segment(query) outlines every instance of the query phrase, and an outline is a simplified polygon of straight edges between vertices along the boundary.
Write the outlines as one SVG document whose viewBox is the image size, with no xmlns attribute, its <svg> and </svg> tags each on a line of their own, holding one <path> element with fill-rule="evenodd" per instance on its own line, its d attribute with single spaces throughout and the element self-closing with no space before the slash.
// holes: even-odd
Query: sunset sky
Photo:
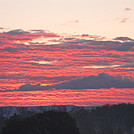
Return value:
<svg viewBox="0 0 134 134">
<path fill-rule="evenodd" d="M 0 0 L 0 15 L 1 19 L 0 24 L 0 90 L 0 106 L 30 106 L 53 105 L 68 105 L 89 106 L 120 103 L 134 103 L 134 24 L 134 0 L 52 0 L 14 0 L 10 1 L 6 0 Z"/>
</svg>

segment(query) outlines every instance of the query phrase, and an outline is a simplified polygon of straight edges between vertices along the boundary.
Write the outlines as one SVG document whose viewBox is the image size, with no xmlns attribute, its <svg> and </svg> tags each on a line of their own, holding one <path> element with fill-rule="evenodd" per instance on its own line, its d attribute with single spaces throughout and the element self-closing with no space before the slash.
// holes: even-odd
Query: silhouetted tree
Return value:
<svg viewBox="0 0 134 134">
<path fill-rule="evenodd" d="M 74 119 L 66 112 L 65 112 L 47 111 L 43 113 L 39 113 L 35 115 L 30 117 L 23 118 L 19 117 L 21 116 L 15 115 L 8 120 L 7 119 L 6 125 L 2 130 L 2 134 L 79 134 L 78 128 L 76 126 Z"/>
<path fill-rule="evenodd" d="M 109 105 L 108 104 L 97 108 L 90 111 L 80 108 L 82 109 L 76 109 L 72 111 L 70 115 L 75 118 L 77 125 L 81 134 L 125 134 L 123 133 L 127 132 L 127 134 L 132 134 L 130 133 L 134 130 L 131 128 L 134 128 L 134 104 L 127 104 Z"/>
</svg>

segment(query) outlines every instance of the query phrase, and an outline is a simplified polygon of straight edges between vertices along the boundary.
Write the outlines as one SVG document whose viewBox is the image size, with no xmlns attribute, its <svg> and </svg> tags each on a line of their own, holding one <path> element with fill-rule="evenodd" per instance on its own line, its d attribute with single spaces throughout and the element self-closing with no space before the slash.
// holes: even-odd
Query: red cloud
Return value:
<svg viewBox="0 0 134 134">
<path fill-rule="evenodd" d="M 131 11 L 133 9 L 129 8 L 125 8 L 124 11 Z"/>
<path fill-rule="evenodd" d="M 50 33 L 40 30 L 28 32 L 21 30 L 14 30 L 12 31 L 0 33 L 0 67 L 1 71 L 0 76 L 0 90 L 11 90 L 19 88 L 21 84 L 22 85 L 28 84 L 35 85 L 41 82 L 41 86 L 46 84 L 52 85 L 56 84 L 70 80 L 81 78 L 92 75 L 97 75 L 103 72 L 107 73 L 112 76 L 116 77 L 116 75 L 131 77 L 133 78 L 134 74 L 134 67 L 133 63 L 134 55 L 133 53 L 134 49 L 133 39 L 126 37 L 118 37 L 111 41 L 97 41 L 93 39 L 97 36 L 93 36 L 89 35 L 76 36 L 72 36 L 68 38 L 64 38 L 62 35 L 62 39 L 59 39 L 60 36 L 54 33 Z M 27 100 L 28 96 L 23 92 L 15 92 L 18 100 L 21 94 L 22 98 L 16 102 L 12 100 L 15 98 L 14 93 L 5 93 L 4 96 L 12 95 L 13 97 L 7 99 L 3 97 L 3 103 L 2 98 L 3 91 L 1 94 L 1 98 L 0 105 L 6 105 L 11 104 L 11 102 L 15 103 L 18 105 L 35 105 L 34 101 L 33 99 L 37 100 L 47 93 L 48 94 L 47 103 L 44 99 L 39 102 L 43 104 L 52 104 L 52 101 L 56 101 L 56 104 L 73 104 L 77 103 L 75 100 L 79 93 L 68 89 L 68 91 L 64 90 L 65 97 L 61 90 L 51 92 L 52 94 L 55 93 L 55 95 L 60 92 L 66 100 L 58 102 L 60 99 L 54 96 L 51 100 L 49 95 L 50 91 L 41 92 L 30 92 L 30 98 L 31 99 Z M 34 42 L 33 40 L 37 39 L 42 37 L 50 42 L 57 42 L 54 44 L 46 45 L 45 43 L 41 44 L 41 42 Z M 93 104 L 97 103 L 97 104 L 102 101 L 102 96 L 98 96 L 96 88 L 94 94 L 99 98 L 98 103 L 93 99 L 88 100 L 85 104 L 92 101 Z M 91 90 L 86 89 L 90 92 L 86 93 L 86 90 L 80 91 L 86 98 L 87 93 L 90 97 Z M 68 96 L 72 97 L 71 92 L 73 95 L 73 99 L 74 103 L 70 101 Z M 84 104 L 83 100 L 79 98 L 78 104 Z M 111 93 L 107 94 L 106 92 L 105 101 L 107 102 L 110 100 L 106 97 Z M 110 98 L 117 102 L 119 99 Z M 107 92 L 113 92 L 110 90 L 105 89 Z M 122 94 L 120 88 L 118 93 Z M 118 39 L 124 42 L 117 42 Z M 32 95 L 37 97 L 32 99 Z M 89 36 L 91 39 L 84 38 Z M 25 45 L 25 43 L 29 43 L 29 45 Z M 26 99 L 24 102 L 24 97 Z M 123 95 L 125 96 L 125 92 Z"/>
<path fill-rule="evenodd" d="M 128 22 L 129 18 L 124 18 L 116 17 L 114 20 L 118 22 L 123 23 Z"/>
<path fill-rule="evenodd" d="M 16 30 L 14 30 L 6 32 L 0 33 L 0 41 L 7 43 L 12 43 L 17 41 L 22 42 L 32 41 L 32 40 L 40 38 L 52 38 L 56 37 L 55 38 L 59 37 L 59 35 L 52 33 L 44 32 L 43 30 L 41 31 L 37 30 L 33 32 L 32 33 L 28 32 L 18 29 Z"/>
<path fill-rule="evenodd" d="M 128 21 L 128 18 L 123 18 L 120 22 L 120 23 L 124 23 Z"/>
</svg>

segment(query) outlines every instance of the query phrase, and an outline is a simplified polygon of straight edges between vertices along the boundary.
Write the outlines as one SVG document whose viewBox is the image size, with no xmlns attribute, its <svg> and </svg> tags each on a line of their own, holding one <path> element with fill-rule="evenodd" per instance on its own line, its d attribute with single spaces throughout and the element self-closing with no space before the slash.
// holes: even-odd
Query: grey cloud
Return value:
<svg viewBox="0 0 134 134">
<path fill-rule="evenodd" d="M 123 43 L 115 41 L 94 41 L 88 40 L 80 42 L 84 45 L 86 45 L 82 47 L 86 47 L 94 49 L 102 49 L 109 50 L 124 51 L 128 51 L 132 49 L 134 45 L 134 42 L 123 42 Z M 134 40 L 130 38 L 126 38 L 125 41 L 128 39 L 130 41 L 134 41 Z"/>
<path fill-rule="evenodd" d="M 14 90 L 17 91 L 30 91 L 43 90 L 48 90 L 48 87 L 46 86 L 41 86 L 41 84 L 31 85 L 32 84 L 28 84 L 20 86 L 18 90 Z"/>
<path fill-rule="evenodd" d="M 134 62 L 133 64 L 128 64 L 120 66 L 122 67 L 134 67 Z"/>
<path fill-rule="evenodd" d="M 100 74 L 96 76 L 92 75 L 81 79 L 71 80 L 73 81 L 64 82 L 60 84 L 58 84 L 54 86 L 53 87 L 53 88 L 60 89 L 93 89 L 108 88 L 113 88 L 111 87 L 120 88 L 134 88 L 134 81 L 131 80 L 127 78 L 123 78 L 118 76 L 117 77 L 109 75 L 110 74 L 104 73 L 100 73 Z"/>
<path fill-rule="evenodd" d="M 0 27 L 1 30 L 4 29 L 6 28 Z"/>
<path fill-rule="evenodd" d="M 3 33 L 8 34 L 14 34 L 14 35 L 18 34 L 29 33 L 21 29 L 15 29 L 17 30 L 13 30 L 6 32 Z"/>
<path fill-rule="evenodd" d="M 134 71 L 134 69 L 127 69 L 127 71 Z"/>
<path fill-rule="evenodd" d="M 128 51 L 132 49 L 133 45 L 124 45 L 114 48 L 113 49 L 113 50 L 122 51 Z"/>
<path fill-rule="evenodd" d="M 25 38 L 21 39 L 15 38 L 8 38 L 8 40 L 12 40 L 15 41 L 13 40 L 24 41 L 28 41 L 32 39 L 30 38 Z"/>
<path fill-rule="evenodd" d="M 134 88 L 134 80 L 131 80 L 127 78 L 123 78 L 119 76 L 112 76 L 106 73 L 101 73 L 96 76 L 95 75 L 91 75 L 87 77 L 77 79 L 68 81 L 66 82 L 62 82 L 62 83 L 50 86 L 41 86 L 41 84 L 36 84 L 34 85 L 30 84 L 26 84 L 19 87 L 18 89 L 12 91 L 32 91 L 43 90 L 60 89 L 93 89 L 110 88 Z M 3 92 L 9 91 L 10 90 L 7 90 Z"/>
<path fill-rule="evenodd" d="M 30 84 L 26 84 L 21 86 L 20 85 L 19 89 L 11 90 L 3 90 L 5 91 L 1 90 L 0 91 L 1 92 L 7 92 L 20 91 L 35 91 L 42 90 L 46 90 L 50 89 L 49 86 L 41 86 L 41 84 L 36 84 L 34 85 Z"/>
<path fill-rule="evenodd" d="M 45 30 L 37 29 L 33 30 L 29 30 L 32 32 L 42 33 L 46 31 Z"/>
<path fill-rule="evenodd" d="M 132 49 L 134 46 L 134 42 L 124 42 L 121 47 L 120 45 L 117 50 L 122 51 L 134 50 Z"/>
<path fill-rule="evenodd" d="M 22 48 L 24 47 L 20 48 L 8 47 L 5 48 L 0 50 L 4 51 L 13 52 L 17 52 L 21 50 L 33 50 L 28 48 Z"/>
<path fill-rule="evenodd" d="M 108 42 L 110 43 L 105 42 L 101 43 L 100 41 L 100 45 L 103 44 L 100 48 L 98 46 L 97 49 L 102 49 L 102 48 L 107 50 L 111 50 L 122 51 L 128 51 L 133 50 L 134 42 L 125 42 L 121 43 L 117 42 L 110 42 L 112 43 Z"/>
<path fill-rule="evenodd" d="M 0 36 L 1 39 L 5 38 L 4 39 L 7 37 L 3 36 Z"/>
<path fill-rule="evenodd" d="M 0 80 L 5 79 L 15 80 L 18 79 L 16 80 L 24 79 L 22 80 L 27 79 L 32 80 L 36 80 L 42 82 L 40 81 L 46 82 L 44 81 L 55 83 L 57 83 L 65 81 L 72 80 L 80 77 L 78 76 L 62 76 L 54 77 L 40 76 L 29 76 L 22 73 L 23 74 L 19 73 L 21 74 L 8 74 L 0 73 Z"/>
<path fill-rule="evenodd" d="M 114 40 L 125 41 L 134 41 L 134 39 L 127 37 L 117 37 L 115 38 L 114 39 Z"/>
</svg>

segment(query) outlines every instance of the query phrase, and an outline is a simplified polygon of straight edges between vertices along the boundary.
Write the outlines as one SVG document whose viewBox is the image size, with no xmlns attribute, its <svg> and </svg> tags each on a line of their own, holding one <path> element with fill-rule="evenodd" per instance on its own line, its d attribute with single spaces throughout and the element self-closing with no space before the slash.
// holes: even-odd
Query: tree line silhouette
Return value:
<svg viewBox="0 0 134 134">
<path fill-rule="evenodd" d="M 68 112 L 66 106 L 61 106 L 57 107 L 57 109 L 49 111 L 44 111 L 43 107 L 40 107 L 41 112 L 39 113 L 38 113 L 34 111 L 30 111 L 23 107 L 19 109 L 19 114 L 15 114 L 10 117 L 6 116 L 8 117 L 3 116 L 2 108 L 0 108 L 0 127 L 1 131 L 0 134 L 134 134 L 134 104 L 128 104 L 108 105 L 107 103 L 107 105 L 96 107 L 92 109 L 87 109 L 83 107 L 75 107 L 71 108 Z"/>
<path fill-rule="evenodd" d="M 107 105 L 95 108 L 90 111 L 83 108 L 77 109 L 79 110 L 74 110 L 70 113 L 73 118 L 75 118 L 78 127 L 81 134 L 134 134 L 134 104 L 127 104 L 109 105 L 107 103 Z"/>
<path fill-rule="evenodd" d="M 2 134 L 79 134 L 79 131 L 77 127 L 76 126 L 75 120 L 66 112 L 52 111 L 46 111 L 42 113 L 38 113 L 29 117 L 30 116 L 24 116 L 16 115 L 16 114 L 6 121 L 4 126 L 2 129 Z"/>
</svg>

